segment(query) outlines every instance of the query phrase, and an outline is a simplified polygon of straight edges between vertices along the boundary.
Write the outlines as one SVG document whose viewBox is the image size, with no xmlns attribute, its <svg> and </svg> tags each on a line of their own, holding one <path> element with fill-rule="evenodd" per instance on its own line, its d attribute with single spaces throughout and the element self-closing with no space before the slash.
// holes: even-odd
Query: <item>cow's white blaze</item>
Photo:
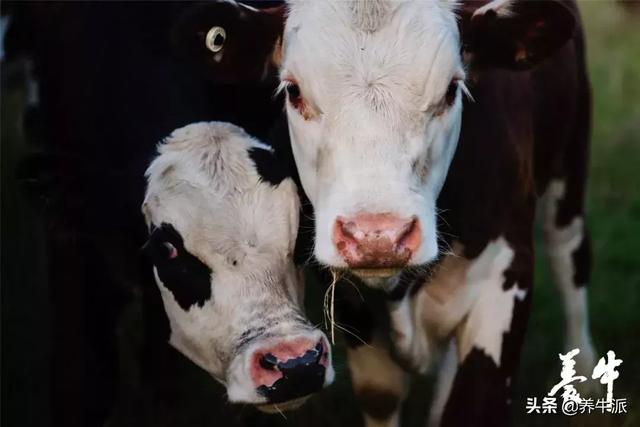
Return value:
<svg viewBox="0 0 640 427">
<path fill-rule="evenodd" d="M 453 2 L 439 1 L 392 2 L 369 2 L 373 9 L 354 7 L 354 2 L 292 1 L 285 29 L 281 73 L 282 80 L 298 83 L 305 106 L 304 115 L 289 101 L 287 108 L 293 151 L 303 186 L 315 209 L 316 221 L 315 254 L 319 261 L 330 266 L 345 267 L 346 263 L 338 254 L 332 241 L 332 230 L 337 217 L 366 213 L 391 213 L 403 218 L 415 217 L 419 220 L 422 243 L 409 260 L 409 264 L 421 264 L 432 260 L 437 254 L 435 201 L 441 189 L 459 137 L 462 107 L 460 89 L 449 107 L 442 104 L 451 82 L 463 82 L 464 71 L 460 55 L 460 43 Z"/>
</svg>

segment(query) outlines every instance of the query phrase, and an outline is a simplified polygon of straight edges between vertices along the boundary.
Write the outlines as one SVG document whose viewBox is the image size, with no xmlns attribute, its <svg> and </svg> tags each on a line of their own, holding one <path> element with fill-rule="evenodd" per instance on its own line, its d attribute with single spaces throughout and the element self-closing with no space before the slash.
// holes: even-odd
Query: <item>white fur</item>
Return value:
<svg viewBox="0 0 640 427">
<path fill-rule="evenodd" d="M 515 300 L 525 299 L 526 291 L 515 286 L 503 291 L 504 273 L 511 264 L 514 253 L 504 238 L 501 237 L 489 243 L 477 258 L 469 260 L 459 255 L 463 252 L 463 246 L 454 241 L 451 254 L 446 257 L 418 293 L 390 306 L 391 322 L 392 329 L 397 332 L 393 335 L 398 354 L 418 372 L 425 373 L 432 367 L 437 355 L 444 350 L 457 328 L 461 329 L 458 345 L 459 359 L 463 360 L 474 347 L 483 350 L 499 367 L 503 333 L 510 330 Z"/>
<path fill-rule="evenodd" d="M 459 345 L 460 360 L 464 360 L 469 353 L 474 347 L 482 350 L 491 357 L 497 366 L 501 365 L 503 334 L 511 329 L 515 299 L 522 300 L 526 297 L 526 290 L 517 288 L 517 283 L 507 290 L 503 290 L 504 273 L 511 264 L 514 254 L 513 250 L 504 238 L 500 238 L 488 244 L 481 254 L 472 264 L 467 275 L 469 282 L 473 282 L 478 289 L 477 296 L 469 313 L 461 334 Z"/>
<path fill-rule="evenodd" d="M 572 255 L 584 240 L 584 219 L 580 217 L 575 217 L 570 224 L 563 228 L 557 227 L 555 223 L 557 215 L 558 203 L 566 195 L 565 181 L 553 180 L 541 199 L 543 227 L 553 280 L 561 294 L 565 313 L 565 351 L 576 348 L 580 348 L 580 353 L 576 358 L 579 372 L 588 371 L 595 366 L 596 357 L 591 338 L 588 319 L 587 289 L 585 286 L 579 287 L 574 282 L 575 267 L 573 263 Z"/>
<path fill-rule="evenodd" d="M 172 292 L 156 277 L 171 327 L 170 343 L 226 386 L 230 401 L 264 403 L 265 398 L 257 394 L 248 374 L 250 356 L 256 348 L 277 339 L 291 340 L 303 336 L 317 341 L 324 335 L 302 319 L 302 279 L 293 263 L 292 256 L 298 229 L 299 203 L 295 184 L 287 178 L 276 187 L 262 182 L 247 150 L 271 148 L 248 136 L 242 129 L 227 123 L 212 122 L 193 124 L 175 131 L 158 147 L 159 155 L 147 170 L 148 188 L 143 208 L 147 222 L 156 226 L 169 223 L 181 234 L 186 249 L 212 269 L 211 286 L 212 296 L 203 306 L 193 305 L 186 311 L 177 303 Z M 265 326 L 272 319 L 270 330 L 265 331 L 272 340 L 258 339 L 237 355 L 236 347 L 243 332 Z M 333 371 L 329 365 L 326 377 L 327 384 L 333 380 Z"/>
<path fill-rule="evenodd" d="M 332 243 L 332 228 L 338 216 L 350 216 L 361 212 L 376 213 L 392 212 L 404 218 L 419 217 L 422 233 L 422 245 L 410 260 L 410 264 L 423 264 L 437 255 L 435 202 L 443 183 L 459 136 L 461 117 L 461 98 L 459 94 L 452 108 L 440 116 L 433 115 L 433 108 L 443 97 L 452 79 L 465 77 L 460 55 L 460 41 L 452 2 L 432 1 L 375 2 L 376 10 L 356 7 L 350 1 L 291 1 L 285 31 L 281 78 L 297 80 L 306 103 L 313 109 L 312 118 L 305 119 L 289 104 L 287 108 L 293 151 L 304 188 L 315 208 L 316 220 L 315 256 L 324 264 L 340 267 L 346 266 Z M 414 161 L 426 164 L 424 178 L 418 177 L 412 167 Z"/>
</svg>

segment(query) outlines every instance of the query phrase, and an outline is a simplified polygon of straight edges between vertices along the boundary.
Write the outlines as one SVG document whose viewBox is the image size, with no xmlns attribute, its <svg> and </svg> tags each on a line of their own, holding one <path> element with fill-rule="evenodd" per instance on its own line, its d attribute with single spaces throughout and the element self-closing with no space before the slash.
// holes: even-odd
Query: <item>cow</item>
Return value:
<svg viewBox="0 0 640 427">
<path fill-rule="evenodd" d="M 584 208 L 590 122 L 590 91 L 585 62 L 583 33 L 575 2 L 502 0 L 486 1 L 289 1 L 285 6 L 259 10 L 229 1 L 206 4 L 179 23 L 176 39 L 214 77 L 226 82 L 265 79 L 276 69 L 284 94 L 291 147 L 302 186 L 315 211 L 314 254 L 318 262 L 336 273 L 356 277 L 387 295 L 386 310 L 372 310 L 372 305 L 343 300 L 339 312 L 370 346 L 354 341 L 348 351 L 352 383 L 362 405 L 366 426 L 398 426 L 400 406 L 407 389 L 406 369 L 421 373 L 435 370 L 438 375 L 429 417 L 429 425 L 462 426 L 508 425 L 515 378 L 531 306 L 534 263 L 533 223 L 538 210 L 555 281 L 562 295 L 566 317 L 566 346 L 580 348 L 578 367 L 593 367 L 593 348 L 588 327 L 586 285 L 589 281 L 591 252 Z M 389 331 L 379 328 L 387 317 Z"/>
<path fill-rule="evenodd" d="M 227 387 L 229 401 L 257 404 L 266 412 L 299 407 L 309 395 L 334 381 L 330 349 L 326 337 L 303 316 L 303 279 L 293 261 L 298 228 L 299 203 L 296 186 L 290 178 L 281 175 L 278 182 L 263 179 L 259 170 L 268 170 L 275 161 L 272 157 L 272 148 L 249 136 L 240 127 L 222 122 L 192 124 L 176 130 L 159 145 L 158 154 L 147 170 L 148 187 L 142 209 L 151 234 L 144 248 L 152 261 L 155 276 L 170 324 L 169 343 Z"/>
</svg>

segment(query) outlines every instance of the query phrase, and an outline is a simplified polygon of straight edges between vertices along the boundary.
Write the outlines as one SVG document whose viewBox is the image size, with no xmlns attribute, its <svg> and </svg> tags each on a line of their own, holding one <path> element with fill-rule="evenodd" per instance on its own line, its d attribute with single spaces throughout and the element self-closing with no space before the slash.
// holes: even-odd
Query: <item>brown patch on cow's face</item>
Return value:
<svg viewBox="0 0 640 427">
<path fill-rule="evenodd" d="M 390 391 L 367 386 L 356 390 L 356 395 L 361 408 L 366 414 L 377 420 L 383 421 L 388 419 L 397 409 L 400 399 L 398 395 Z"/>
</svg>

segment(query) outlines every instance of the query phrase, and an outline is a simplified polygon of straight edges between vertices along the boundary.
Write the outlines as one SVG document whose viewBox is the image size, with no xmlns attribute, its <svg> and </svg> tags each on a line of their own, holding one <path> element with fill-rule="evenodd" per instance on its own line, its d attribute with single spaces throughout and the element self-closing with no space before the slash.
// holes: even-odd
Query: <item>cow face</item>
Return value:
<svg viewBox="0 0 640 427">
<path fill-rule="evenodd" d="M 461 117 L 461 88 L 464 84 L 465 73 L 460 55 L 460 44 L 455 15 L 438 2 L 420 1 L 415 3 L 381 2 L 305 2 L 293 3 L 285 30 L 281 77 L 287 96 L 287 110 L 292 146 L 302 183 L 314 207 L 316 215 L 316 237 L 315 254 L 320 262 L 333 267 L 354 269 L 356 273 L 365 274 L 372 268 L 383 274 L 408 265 L 424 264 L 437 256 L 435 201 L 442 186 L 458 140 Z"/>
<path fill-rule="evenodd" d="M 301 399 L 330 383 L 333 378 L 329 345 L 323 333 L 310 325 L 303 315 L 303 281 L 292 260 L 298 228 L 299 204 L 295 184 L 288 178 L 275 185 L 262 181 L 251 155 L 258 150 L 262 159 L 270 148 L 248 136 L 239 127 L 222 123 L 199 123 L 177 130 L 159 146 L 159 155 L 147 170 L 148 188 L 142 209 L 152 234 L 144 248 L 152 260 L 156 280 L 171 327 L 170 344 L 226 386 L 230 401 L 257 404 L 268 410 L 271 404 L 289 402 L 291 407 L 301 403 Z"/>
<path fill-rule="evenodd" d="M 553 53 L 571 37 L 575 23 L 573 15 L 566 7 L 553 1 L 511 1 L 507 0 L 458 2 L 443 0 L 398 2 L 384 0 L 335 2 L 290 1 L 282 37 L 255 35 L 256 40 L 269 40 L 274 46 L 272 54 L 256 59 L 265 71 L 275 62 L 279 65 L 282 90 L 286 93 L 286 107 L 292 147 L 302 184 L 315 209 L 316 229 L 315 255 L 323 264 L 336 268 L 346 268 L 364 277 L 388 277 L 404 268 L 429 262 L 437 256 L 436 201 L 443 184 L 458 141 L 462 118 L 462 99 L 465 88 L 466 69 L 485 67 L 502 67 L 516 70 L 529 68 Z M 231 23 L 226 12 L 223 25 L 229 38 L 235 28 L 243 28 L 259 16 L 269 23 L 279 14 L 236 6 L 238 24 Z M 233 57 L 231 44 L 228 51 L 217 50 L 218 65 Z"/>
</svg>

